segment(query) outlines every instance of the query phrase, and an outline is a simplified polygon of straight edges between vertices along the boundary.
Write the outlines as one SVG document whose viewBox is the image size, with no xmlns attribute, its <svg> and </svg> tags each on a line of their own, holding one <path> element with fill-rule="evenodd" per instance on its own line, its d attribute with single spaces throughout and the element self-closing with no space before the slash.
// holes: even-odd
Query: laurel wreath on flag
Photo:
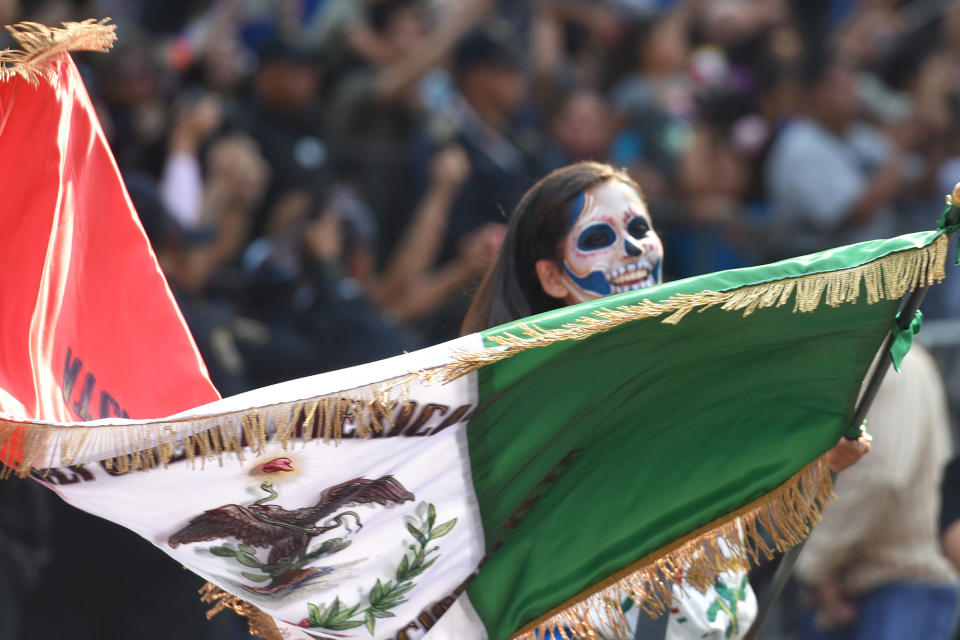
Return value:
<svg viewBox="0 0 960 640">
<path fill-rule="evenodd" d="M 424 515 L 420 520 L 412 517 L 406 518 L 406 528 L 416 543 L 410 544 L 395 572 L 394 579 L 382 582 L 379 578 L 368 593 L 368 606 L 362 609 L 360 603 L 350 606 L 344 605 L 337 596 L 329 606 L 308 603 L 309 617 L 300 622 L 300 626 L 308 628 L 322 628 L 333 631 L 343 631 L 365 625 L 370 634 L 374 633 L 377 619 L 387 618 L 396 616 L 391 610 L 406 601 L 405 594 L 412 590 L 416 584 L 413 580 L 429 568 L 439 557 L 439 546 L 428 547 L 431 542 L 449 533 L 457 523 L 457 517 L 436 526 L 436 509 L 432 503 L 422 503 Z"/>
</svg>

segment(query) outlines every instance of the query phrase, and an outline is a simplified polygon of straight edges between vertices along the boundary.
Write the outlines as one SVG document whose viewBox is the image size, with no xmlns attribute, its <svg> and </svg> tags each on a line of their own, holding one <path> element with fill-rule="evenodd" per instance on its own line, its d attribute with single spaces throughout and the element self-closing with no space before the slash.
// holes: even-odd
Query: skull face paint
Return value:
<svg viewBox="0 0 960 640">
<path fill-rule="evenodd" d="M 580 302 L 659 284 L 661 277 L 662 242 L 652 228 L 646 206 L 632 187 L 618 180 L 611 180 L 592 187 L 577 198 L 574 204 L 569 229 L 564 242 L 563 269 L 571 299 Z"/>
</svg>

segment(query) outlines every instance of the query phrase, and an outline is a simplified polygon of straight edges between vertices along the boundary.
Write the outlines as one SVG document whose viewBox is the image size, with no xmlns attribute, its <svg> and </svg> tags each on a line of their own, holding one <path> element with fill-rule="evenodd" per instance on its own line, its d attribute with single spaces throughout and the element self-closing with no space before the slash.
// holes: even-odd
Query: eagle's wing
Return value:
<svg viewBox="0 0 960 640">
<path fill-rule="evenodd" d="M 192 519 L 187 525 L 169 537 L 168 542 L 170 547 L 175 548 L 181 544 L 233 537 L 243 543 L 257 547 L 268 547 L 275 543 L 277 539 L 289 533 L 286 529 L 262 521 L 256 518 L 249 508 L 235 504 L 230 504 L 209 510 Z"/>
<path fill-rule="evenodd" d="M 318 519 L 342 507 L 358 504 L 376 503 L 382 505 L 412 501 L 415 496 L 404 488 L 402 484 L 391 475 L 387 475 L 377 479 L 371 480 L 362 477 L 358 477 L 327 489 L 321 494 L 317 507 L 323 509 Z"/>
</svg>

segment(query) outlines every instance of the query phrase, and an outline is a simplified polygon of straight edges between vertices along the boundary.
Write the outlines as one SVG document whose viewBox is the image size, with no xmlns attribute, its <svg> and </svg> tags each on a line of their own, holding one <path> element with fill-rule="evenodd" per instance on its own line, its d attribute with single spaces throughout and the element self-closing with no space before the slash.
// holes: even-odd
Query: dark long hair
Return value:
<svg viewBox="0 0 960 640">
<path fill-rule="evenodd" d="M 551 297 L 542 290 L 535 267 L 538 260 L 547 259 L 560 263 L 562 259 L 562 244 L 567 232 L 574 202 L 577 196 L 593 186 L 611 180 L 621 180 L 641 193 L 636 183 L 623 172 L 609 165 L 595 162 L 580 162 L 554 171 L 540 180 L 527 191 L 516 206 L 509 220 L 507 232 L 497 260 L 485 277 L 475 295 L 461 327 L 461 335 L 476 332 L 518 319 L 565 306 L 561 300 Z"/>
</svg>

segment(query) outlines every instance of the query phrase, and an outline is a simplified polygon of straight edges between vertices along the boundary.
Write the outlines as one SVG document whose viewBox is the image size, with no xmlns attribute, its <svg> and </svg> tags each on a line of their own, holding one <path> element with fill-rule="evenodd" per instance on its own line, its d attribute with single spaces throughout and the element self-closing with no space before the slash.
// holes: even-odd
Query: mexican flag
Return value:
<svg viewBox="0 0 960 640">
<path fill-rule="evenodd" d="M 737 637 L 745 583 L 724 581 L 758 556 L 799 542 L 813 526 L 832 488 L 822 455 L 849 429 L 860 388 L 907 292 L 943 279 L 947 229 L 868 242 L 773 264 L 683 280 L 565 308 L 395 358 L 217 399 L 137 226 L 70 58 L 58 51 L 37 78 L 10 77 L 0 85 L 0 171 L 17 200 L 0 214 L 0 261 L 19 250 L 26 278 L 1 269 L 0 446 L 9 470 L 36 478 L 78 507 L 130 528 L 209 582 L 203 593 L 215 612 L 227 607 L 246 615 L 262 637 L 389 639 L 545 638 L 545 632 L 621 638 L 629 610 L 655 614 L 676 609 L 675 584 L 705 595 L 704 615 L 720 637 Z M 94 390 L 109 391 L 108 412 L 80 413 L 88 366 Z M 122 219 L 134 229 L 104 252 L 98 238 Z M 44 148 L 43 173 L 26 160 Z M 38 217 L 48 221 L 40 231 L 20 232 Z M 5 156 L 22 137 L 20 162 Z M 671 620 L 681 634 L 687 618 Z"/>
<path fill-rule="evenodd" d="M 129 527 L 213 584 L 207 595 L 256 617 L 254 606 L 303 638 L 413 638 L 431 629 L 433 638 L 510 638 L 546 626 L 614 628 L 624 598 L 649 611 L 671 606 L 670 578 L 710 587 L 718 575 L 748 561 L 762 524 L 781 548 L 803 539 L 831 491 L 828 471 L 819 458 L 849 428 L 860 385 L 895 316 L 900 298 L 911 287 L 941 278 L 947 236 L 931 232 L 866 243 L 766 266 L 713 274 L 569 308 L 388 360 L 272 386 L 154 420 L 105 419 L 82 424 L 0 419 L 1 432 L 29 434 L 19 469 L 69 469 L 82 480 L 57 486 L 57 474 L 45 479 L 73 505 Z"/>
</svg>

